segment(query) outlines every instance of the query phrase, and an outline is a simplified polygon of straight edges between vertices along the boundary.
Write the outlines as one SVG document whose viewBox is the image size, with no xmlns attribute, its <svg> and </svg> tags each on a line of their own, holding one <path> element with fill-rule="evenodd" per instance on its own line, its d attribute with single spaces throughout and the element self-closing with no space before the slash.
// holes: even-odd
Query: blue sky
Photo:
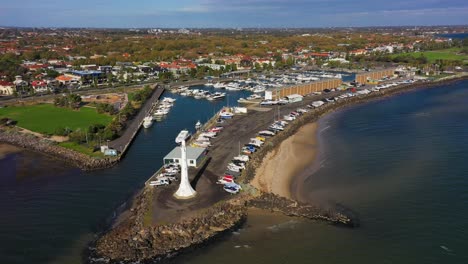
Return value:
<svg viewBox="0 0 468 264">
<path fill-rule="evenodd" d="M 77 0 L 73 1 L 65 0 L 0 0 L 0 26 L 51 27 L 150 27 L 154 28 L 163 27 L 303 27 L 358 26 L 439 25 L 468 24 L 468 0 L 323 0 L 166 0 Z"/>
</svg>

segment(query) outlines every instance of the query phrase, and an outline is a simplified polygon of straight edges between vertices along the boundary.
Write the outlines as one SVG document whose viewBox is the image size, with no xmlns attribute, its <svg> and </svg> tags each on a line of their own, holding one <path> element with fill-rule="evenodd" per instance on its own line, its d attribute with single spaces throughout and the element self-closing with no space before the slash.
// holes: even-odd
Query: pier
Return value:
<svg viewBox="0 0 468 264">
<path fill-rule="evenodd" d="M 156 85 L 155 86 L 154 90 L 151 96 L 144 104 L 141 108 L 138 113 L 130 122 L 122 135 L 118 138 L 110 142 L 109 143 L 109 147 L 117 150 L 121 153 L 121 157 L 123 157 L 139 130 L 142 125 L 144 117 L 153 110 L 159 99 L 165 90 L 162 86 Z"/>
</svg>

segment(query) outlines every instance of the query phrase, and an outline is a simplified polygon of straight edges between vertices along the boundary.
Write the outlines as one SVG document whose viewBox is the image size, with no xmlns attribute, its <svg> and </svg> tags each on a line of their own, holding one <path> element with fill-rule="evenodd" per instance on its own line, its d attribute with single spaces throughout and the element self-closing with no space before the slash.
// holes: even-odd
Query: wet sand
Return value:
<svg viewBox="0 0 468 264">
<path fill-rule="evenodd" d="M 7 155 L 12 153 L 16 153 L 21 151 L 21 148 L 19 148 L 15 146 L 7 144 L 1 144 L 0 142 L 0 159 L 4 158 Z"/>
<path fill-rule="evenodd" d="M 317 132 L 317 123 L 310 123 L 300 128 L 297 133 L 283 141 L 275 151 L 269 153 L 264 159 L 261 165 L 256 171 L 252 184 L 257 188 L 265 192 L 270 192 L 288 198 L 292 198 L 291 191 L 291 185 L 294 177 L 303 171 L 315 160 L 318 149 Z"/>
</svg>

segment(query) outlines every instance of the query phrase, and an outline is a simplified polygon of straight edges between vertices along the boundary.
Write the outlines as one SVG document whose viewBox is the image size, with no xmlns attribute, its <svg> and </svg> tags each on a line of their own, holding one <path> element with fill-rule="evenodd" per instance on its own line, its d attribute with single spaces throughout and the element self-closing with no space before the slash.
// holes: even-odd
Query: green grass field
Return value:
<svg viewBox="0 0 468 264">
<path fill-rule="evenodd" d="M 422 53 L 428 60 L 428 61 L 432 63 L 439 59 L 446 60 L 457 60 L 464 61 L 464 63 L 468 63 L 468 55 L 463 54 L 459 54 L 459 53 L 461 49 L 459 48 L 452 48 L 448 49 L 432 51 L 406 53 L 418 58 Z M 404 54 L 393 54 L 392 57 L 393 58 Z"/>
<path fill-rule="evenodd" d="M 16 107 L 10 107 L 0 108 L 0 118 L 5 118 L 5 117 L 18 121 L 17 125 L 26 129 L 44 134 L 53 134 L 57 128 L 66 127 L 75 130 L 79 128 L 86 129 L 93 124 L 101 124 L 106 125 L 110 123 L 112 119 L 110 115 L 96 113 L 95 108 L 83 107 L 78 110 L 74 110 L 67 108 L 60 108 L 50 104 L 41 104 L 37 105 Z"/>
</svg>

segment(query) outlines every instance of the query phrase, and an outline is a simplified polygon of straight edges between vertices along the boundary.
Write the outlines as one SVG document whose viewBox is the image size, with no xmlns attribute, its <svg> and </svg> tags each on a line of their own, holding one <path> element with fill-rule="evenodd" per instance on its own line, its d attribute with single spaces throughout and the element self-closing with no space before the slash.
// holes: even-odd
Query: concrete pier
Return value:
<svg viewBox="0 0 468 264">
<path fill-rule="evenodd" d="M 109 142 L 109 147 L 115 149 L 121 153 L 121 158 L 125 154 L 128 148 L 137 134 L 139 130 L 142 125 L 144 117 L 152 110 L 159 99 L 165 90 L 162 86 L 156 85 L 152 95 L 145 103 L 141 108 L 138 113 L 130 122 L 125 130 L 123 135 L 113 141 Z"/>
</svg>

